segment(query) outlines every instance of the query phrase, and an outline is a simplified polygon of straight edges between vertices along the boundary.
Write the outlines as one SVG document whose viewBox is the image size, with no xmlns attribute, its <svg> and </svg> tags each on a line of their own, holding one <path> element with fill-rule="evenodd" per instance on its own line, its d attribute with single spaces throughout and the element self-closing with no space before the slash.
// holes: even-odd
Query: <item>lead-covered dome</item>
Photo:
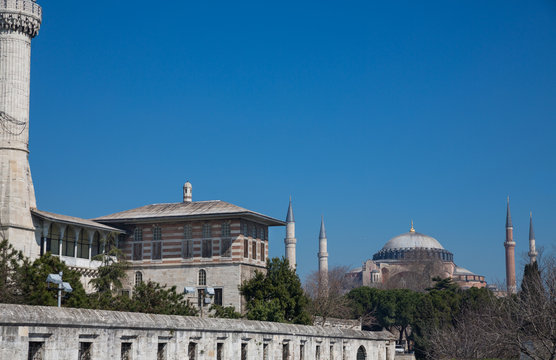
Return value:
<svg viewBox="0 0 556 360">
<path fill-rule="evenodd" d="M 412 226 L 409 232 L 397 236 L 389 240 L 380 251 L 373 255 L 373 260 L 407 260 L 439 259 L 445 261 L 453 261 L 453 254 L 445 249 L 436 239 L 430 236 L 416 232 Z"/>
</svg>

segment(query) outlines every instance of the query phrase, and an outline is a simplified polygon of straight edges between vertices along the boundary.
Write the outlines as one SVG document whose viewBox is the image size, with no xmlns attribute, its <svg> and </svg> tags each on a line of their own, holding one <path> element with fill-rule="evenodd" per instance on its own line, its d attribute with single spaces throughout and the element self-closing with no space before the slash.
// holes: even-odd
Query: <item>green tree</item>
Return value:
<svg viewBox="0 0 556 360">
<path fill-rule="evenodd" d="M 129 296 L 122 295 L 118 292 L 122 287 L 122 281 L 127 276 L 125 270 L 129 267 L 129 263 L 125 259 L 121 250 L 113 246 L 107 254 L 99 254 L 92 259 L 101 261 L 101 266 L 97 269 L 98 275 L 89 282 L 94 286 L 95 292 L 89 295 L 91 308 L 94 308 L 107 310 L 126 311 L 129 306 Z"/>
<path fill-rule="evenodd" d="M 47 252 L 46 254 L 36 260 L 32 263 L 26 263 L 24 266 L 22 280 L 20 286 L 25 297 L 26 303 L 32 305 L 57 306 L 57 291 L 53 289 L 57 286 L 53 284 L 48 285 L 45 280 L 49 274 L 56 274 L 62 271 L 64 281 L 69 283 L 74 290 L 70 293 L 65 293 L 62 302 L 62 306 L 84 308 L 88 307 L 88 298 L 81 283 L 79 272 L 70 269 L 56 257 Z"/>
<path fill-rule="evenodd" d="M 245 297 L 247 305 L 247 318 L 253 320 L 257 320 L 303 324 L 311 324 L 311 317 L 307 310 L 309 300 L 302 289 L 300 280 L 295 271 L 291 269 L 287 260 L 283 258 L 274 258 L 267 261 L 266 274 L 257 271 L 253 278 L 243 283 L 240 287 L 241 294 Z"/>
<path fill-rule="evenodd" d="M 123 302 L 119 305 L 127 307 L 126 311 L 158 314 L 175 315 L 192 316 L 197 314 L 197 310 L 185 298 L 185 294 L 176 292 L 176 286 L 166 288 L 155 282 L 148 281 L 137 285 L 134 289 L 132 297 L 128 303 L 122 299 L 124 296 L 116 297 Z"/>
<path fill-rule="evenodd" d="M 212 313 L 211 317 L 218 318 L 238 319 L 241 318 L 241 314 L 235 310 L 235 307 L 231 306 L 211 305 L 210 310 Z"/>
<path fill-rule="evenodd" d="M 8 240 L 6 239 L 0 241 L 0 303 L 20 303 L 24 301 L 20 285 L 23 275 L 23 265 L 26 260 L 21 251 L 15 250 Z"/>
</svg>

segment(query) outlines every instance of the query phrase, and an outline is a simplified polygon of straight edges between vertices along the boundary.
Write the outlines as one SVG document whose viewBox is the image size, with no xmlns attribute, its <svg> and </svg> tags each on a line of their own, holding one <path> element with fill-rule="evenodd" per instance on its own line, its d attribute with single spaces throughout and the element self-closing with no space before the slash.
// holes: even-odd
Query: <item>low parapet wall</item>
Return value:
<svg viewBox="0 0 556 360">
<path fill-rule="evenodd" d="M 353 360 L 366 359 L 394 360 L 394 336 L 388 332 L 373 332 L 358 330 L 241 320 L 203 318 L 94 310 L 0 304 L 0 359 L 32 359 L 36 360 L 65 359 L 173 359 L 240 359 L 253 360 L 258 359 L 320 359 Z"/>
</svg>

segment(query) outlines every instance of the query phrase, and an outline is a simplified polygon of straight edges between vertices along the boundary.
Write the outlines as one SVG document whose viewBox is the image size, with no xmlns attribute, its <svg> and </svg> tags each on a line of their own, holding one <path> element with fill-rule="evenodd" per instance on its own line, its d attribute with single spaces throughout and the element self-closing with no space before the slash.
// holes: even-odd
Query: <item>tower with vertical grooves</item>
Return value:
<svg viewBox="0 0 556 360">
<path fill-rule="evenodd" d="M 324 295 L 327 294 L 328 282 L 328 260 L 327 243 L 327 239 L 325 227 L 323 218 L 321 218 L 321 224 L 319 236 L 319 250 L 318 254 L 319 264 L 319 287 L 322 291 Z"/>
<path fill-rule="evenodd" d="M 529 239 L 529 250 L 528 255 L 530 258 L 530 263 L 532 264 L 536 262 L 537 260 L 537 255 L 538 255 L 536 250 L 535 237 L 533 226 L 532 215 L 532 211 L 530 214 Z"/>
<path fill-rule="evenodd" d="M 42 8 L 33 0 L 0 0 L 0 222 L 3 237 L 8 238 L 15 248 L 23 251 L 24 255 L 32 257 L 38 256 L 40 247 L 36 242 L 30 208 L 36 207 L 35 195 L 28 158 L 29 154 L 29 114 L 31 41 L 38 33 L 42 18 Z"/>
</svg>

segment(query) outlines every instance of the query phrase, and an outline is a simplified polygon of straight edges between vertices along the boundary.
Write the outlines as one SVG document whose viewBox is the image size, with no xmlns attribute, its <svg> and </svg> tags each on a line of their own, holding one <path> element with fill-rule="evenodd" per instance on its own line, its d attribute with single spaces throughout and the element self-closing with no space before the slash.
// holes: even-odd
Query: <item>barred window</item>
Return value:
<svg viewBox="0 0 556 360">
<path fill-rule="evenodd" d="M 248 239 L 244 239 L 244 258 L 248 258 L 249 254 L 249 241 Z"/>
<path fill-rule="evenodd" d="M 221 226 L 221 237 L 230 237 L 230 223 L 228 222 L 224 222 Z"/>
<path fill-rule="evenodd" d="M 231 257 L 231 239 L 227 238 L 225 238 L 221 240 L 221 256 L 224 257 Z"/>
<path fill-rule="evenodd" d="M 143 239 L 143 235 L 142 228 L 135 228 L 134 233 L 134 241 L 142 241 Z"/>
<path fill-rule="evenodd" d="M 206 286 L 207 280 L 207 275 L 205 270 L 204 269 L 200 269 L 198 275 L 198 285 L 202 286 Z"/>
<path fill-rule="evenodd" d="M 261 261 L 265 261 L 265 244 L 266 243 L 262 242 L 260 248 L 260 259 Z"/>
<path fill-rule="evenodd" d="M 210 238 L 212 237 L 211 230 L 211 225 L 210 223 L 207 223 L 203 224 L 203 238 Z"/>
<path fill-rule="evenodd" d="M 156 242 L 152 242 L 151 251 L 152 259 L 155 260 L 161 260 L 162 258 L 162 242 L 160 241 L 154 241 Z"/>
<path fill-rule="evenodd" d="M 256 259 L 257 255 L 257 242 L 255 241 L 253 241 L 252 246 L 252 259 Z"/>
<path fill-rule="evenodd" d="M 212 256 L 212 240 L 208 239 L 204 239 L 202 242 L 202 257 L 205 258 L 211 258 Z"/>
<path fill-rule="evenodd" d="M 260 239 L 264 239 L 264 229 L 265 228 L 261 227 L 259 229 L 259 237 Z"/>
<path fill-rule="evenodd" d="M 155 226 L 153 229 L 153 239 L 154 241 L 161 240 L 161 228 L 159 226 Z"/>
<path fill-rule="evenodd" d="M 254 238 L 258 237 L 257 236 L 257 229 L 256 225 L 253 225 L 252 228 L 251 236 Z"/>
<path fill-rule="evenodd" d="M 185 224 L 184 227 L 184 238 L 187 239 L 192 239 L 192 225 L 190 224 Z"/>
<path fill-rule="evenodd" d="M 246 222 L 243 222 L 242 225 L 242 233 L 244 236 L 248 236 L 249 235 L 248 232 L 248 226 Z"/>
<path fill-rule="evenodd" d="M 194 257 L 193 256 L 193 240 L 184 240 L 182 251 L 182 257 L 185 259 Z"/>
<path fill-rule="evenodd" d="M 142 282 L 142 273 L 139 271 L 138 270 L 135 274 L 135 286 L 139 286 Z"/>
<path fill-rule="evenodd" d="M 134 243 L 133 246 L 132 260 L 137 261 L 139 261 L 143 259 L 143 255 L 142 246 L 144 244 L 137 242 L 139 243 Z"/>
</svg>

